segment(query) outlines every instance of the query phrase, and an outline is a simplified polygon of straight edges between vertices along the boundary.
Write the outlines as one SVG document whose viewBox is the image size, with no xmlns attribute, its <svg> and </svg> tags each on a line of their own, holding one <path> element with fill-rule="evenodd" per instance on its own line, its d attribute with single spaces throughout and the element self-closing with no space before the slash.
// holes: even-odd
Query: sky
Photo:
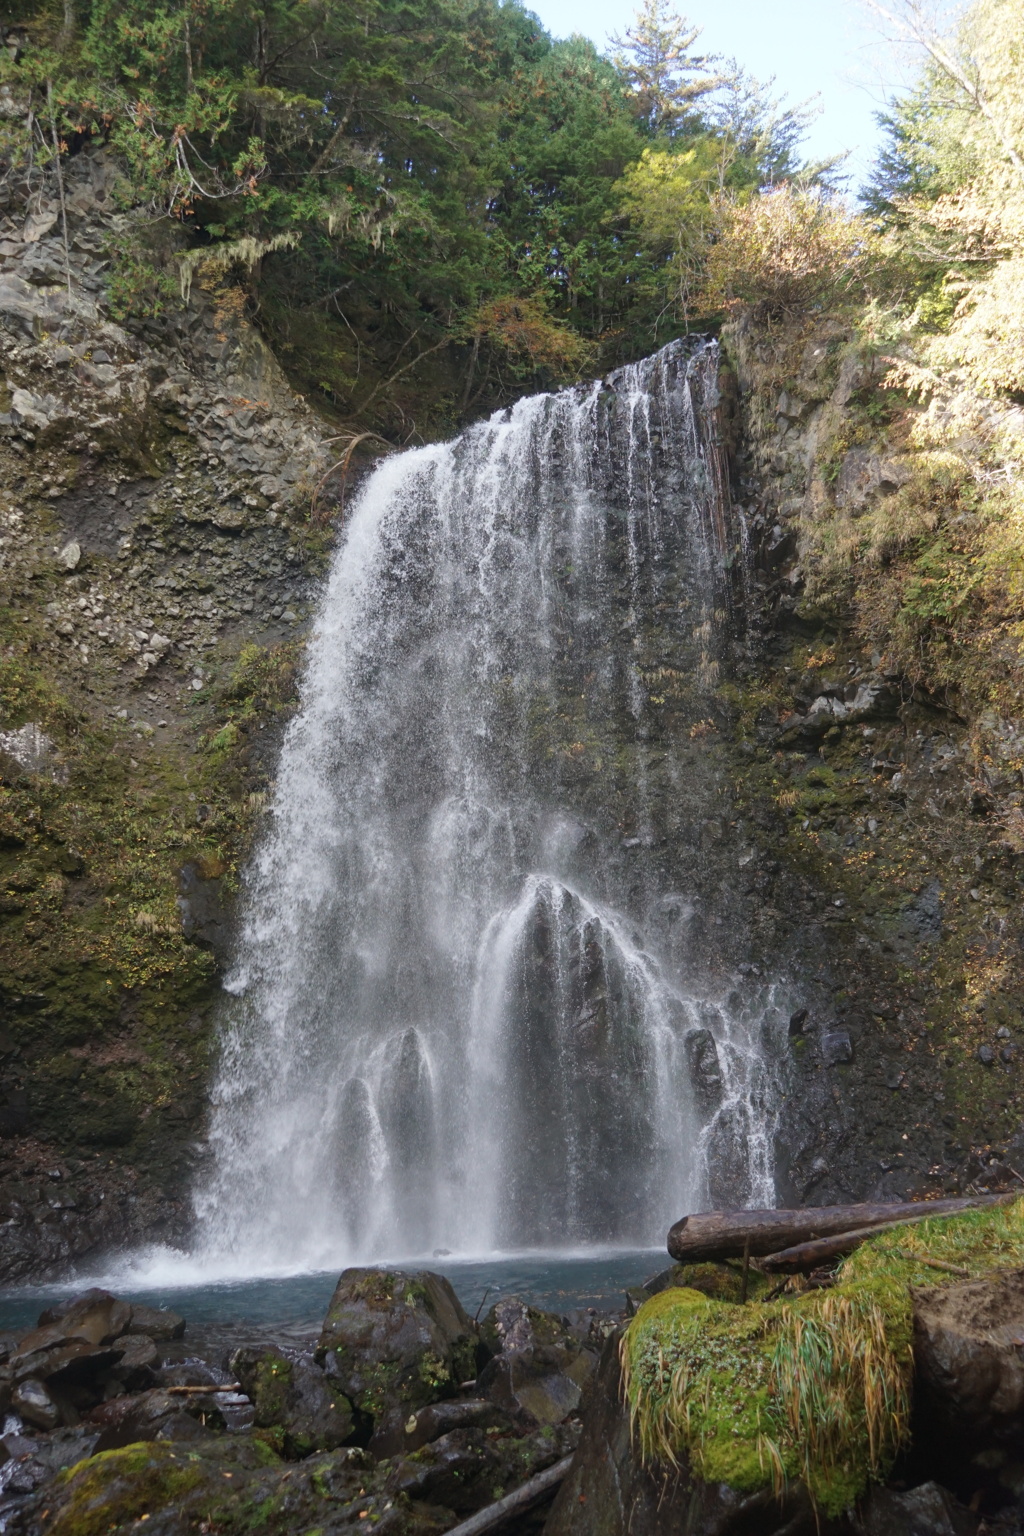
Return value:
<svg viewBox="0 0 1024 1536">
<path fill-rule="evenodd" d="M 906 65 L 898 61 L 871 22 L 862 0 L 679 0 L 674 8 L 703 30 L 698 48 L 736 58 L 743 68 L 761 80 L 776 76 L 776 92 L 795 105 L 820 92 L 822 111 L 809 132 L 804 151 L 809 159 L 821 159 L 844 150 L 850 153 L 848 168 L 855 191 L 867 178 L 880 134 L 874 115 L 885 106 L 886 94 L 906 77 Z M 580 31 L 605 50 L 609 34 L 625 31 L 634 16 L 635 0 L 524 0 L 552 33 L 560 38 Z"/>
</svg>

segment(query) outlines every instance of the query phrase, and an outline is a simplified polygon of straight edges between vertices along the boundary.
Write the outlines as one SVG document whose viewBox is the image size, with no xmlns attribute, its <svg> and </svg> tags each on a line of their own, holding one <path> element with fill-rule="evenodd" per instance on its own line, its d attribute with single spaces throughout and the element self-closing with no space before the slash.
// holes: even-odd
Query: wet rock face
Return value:
<svg viewBox="0 0 1024 1536">
<path fill-rule="evenodd" d="M 514 1297 L 496 1304 L 482 1328 L 483 1339 L 497 1351 L 481 1372 L 477 1383 L 493 1402 L 519 1419 L 542 1426 L 558 1424 L 579 1407 L 585 1387 L 596 1367 L 596 1355 L 582 1346 L 552 1315 L 539 1312 Z"/>
<path fill-rule="evenodd" d="M 331 1301 L 317 1347 L 316 1358 L 358 1412 L 377 1421 L 388 1411 L 408 1413 L 455 1394 L 461 1382 L 475 1378 L 477 1342 L 472 1325 L 447 1280 L 429 1272 L 410 1274 L 368 1269 L 344 1270 Z"/>
</svg>

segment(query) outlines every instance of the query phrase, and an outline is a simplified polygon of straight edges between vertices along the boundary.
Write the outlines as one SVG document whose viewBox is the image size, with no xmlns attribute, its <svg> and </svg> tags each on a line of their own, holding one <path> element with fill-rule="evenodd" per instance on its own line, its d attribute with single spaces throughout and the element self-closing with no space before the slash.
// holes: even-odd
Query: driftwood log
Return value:
<svg viewBox="0 0 1024 1536">
<path fill-rule="evenodd" d="M 780 1256 L 785 1251 L 814 1242 L 855 1232 L 865 1232 L 908 1220 L 947 1215 L 1017 1199 L 1017 1195 L 961 1197 L 924 1202 L 859 1204 L 813 1208 L 707 1212 L 684 1217 L 671 1228 L 668 1237 L 668 1252 L 675 1261 L 685 1263 L 741 1258 L 748 1251 L 751 1257 Z"/>
<path fill-rule="evenodd" d="M 564 1479 L 574 1458 L 570 1455 L 539 1474 L 520 1487 L 496 1502 L 484 1508 L 449 1530 L 448 1536 L 478 1536 L 502 1524 L 512 1516 L 526 1511 L 554 1492 Z"/>
<path fill-rule="evenodd" d="M 896 1227 L 918 1223 L 938 1215 L 951 1214 L 934 1208 L 945 1202 L 930 1202 L 917 1205 L 913 1214 L 892 1220 L 791 1246 L 761 1258 L 761 1267 L 769 1272 L 795 1273 L 810 1270 L 832 1259 L 845 1256 L 866 1241 Z M 1016 1193 L 977 1198 L 969 1208 L 1011 1204 L 1020 1196 Z M 968 1271 L 923 1258 L 923 1263 L 966 1275 Z M 909 1254 L 903 1257 L 917 1257 Z"/>
</svg>

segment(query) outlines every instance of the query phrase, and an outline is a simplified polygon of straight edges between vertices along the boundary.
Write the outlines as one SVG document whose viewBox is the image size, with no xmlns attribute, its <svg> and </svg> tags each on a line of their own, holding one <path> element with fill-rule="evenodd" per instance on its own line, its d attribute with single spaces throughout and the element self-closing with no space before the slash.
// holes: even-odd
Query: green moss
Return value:
<svg viewBox="0 0 1024 1536">
<path fill-rule="evenodd" d="M 642 1309 L 628 1329 L 623 1348 L 628 1397 L 645 1459 L 674 1461 L 685 1455 L 697 1476 L 746 1492 L 803 1479 L 816 1503 L 831 1516 L 850 1506 L 872 1477 L 885 1476 L 906 1431 L 911 1365 L 910 1295 L 899 1284 L 864 1282 L 844 1289 L 801 1297 L 798 1301 L 734 1306 L 685 1289 L 665 1292 Z"/>
<path fill-rule="evenodd" d="M 49 1528 L 53 1536 L 103 1536 L 159 1509 L 175 1505 L 204 1482 L 206 1470 L 177 1448 L 155 1444 L 141 1444 L 102 1453 L 56 1475 L 55 1486 L 62 1496 L 61 1504 Z"/>
</svg>

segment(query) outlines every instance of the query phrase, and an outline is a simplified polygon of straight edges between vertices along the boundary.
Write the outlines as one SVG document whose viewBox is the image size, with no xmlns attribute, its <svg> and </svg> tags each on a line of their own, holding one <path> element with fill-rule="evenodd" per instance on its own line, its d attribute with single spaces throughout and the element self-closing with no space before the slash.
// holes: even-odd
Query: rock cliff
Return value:
<svg viewBox="0 0 1024 1536">
<path fill-rule="evenodd" d="M 131 326 L 112 319 L 105 268 L 130 216 L 118 210 L 116 169 L 103 151 L 75 155 L 66 170 L 66 243 L 58 198 L 9 196 L 0 213 L 0 582 L 3 670 L 0 734 L 0 899 L 4 937 L 0 976 L 0 1210 L 5 1223 L 4 1278 L 36 1274 L 143 1233 L 172 1235 L 181 1229 L 185 1191 L 202 1129 L 209 1044 L 208 1017 L 241 857 L 262 811 L 321 549 L 307 517 L 326 428 L 292 391 L 259 333 L 243 319 L 230 291 L 202 289 Z"/>
</svg>

